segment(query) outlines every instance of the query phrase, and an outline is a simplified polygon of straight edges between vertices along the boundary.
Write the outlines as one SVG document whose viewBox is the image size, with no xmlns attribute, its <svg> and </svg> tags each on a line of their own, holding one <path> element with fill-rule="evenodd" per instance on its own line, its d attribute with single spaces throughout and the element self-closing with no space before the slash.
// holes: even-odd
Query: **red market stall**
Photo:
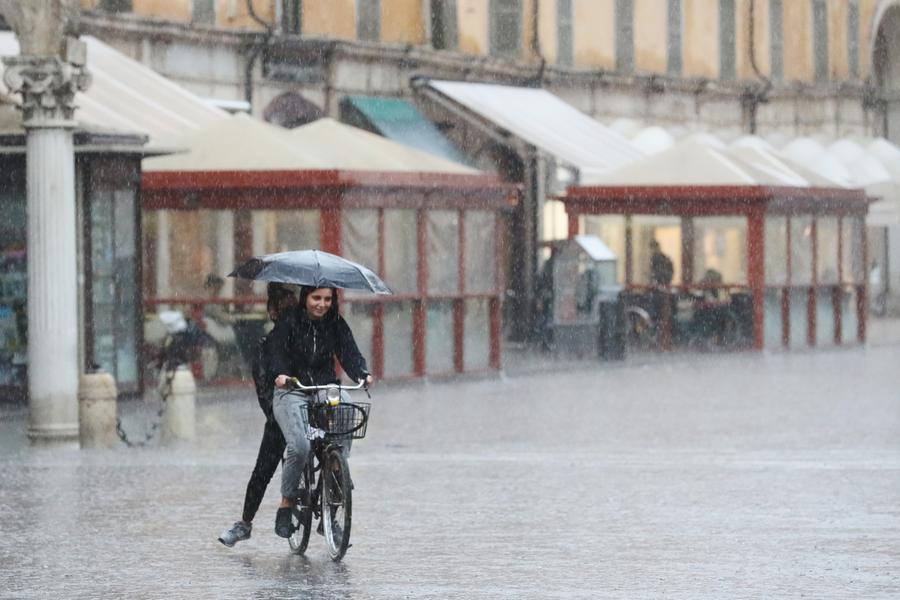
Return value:
<svg viewBox="0 0 900 600">
<path fill-rule="evenodd" d="M 652 294 L 666 293 L 669 300 L 656 302 L 653 318 L 660 324 L 654 345 L 666 349 L 692 339 L 698 311 L 708 306 L 721 326 L 727 313 L 737 330 L 733 345 L 759 349 L 837 345 L 865 341 L 866 304 L 866 217 L 869 201 L 864 191 L 831 186 L 772 157 L 732 153 L 713 144 L 693 140 L 598 178 L 596 183 L 570 187 L 562 200 L 568 213 L 570 237 L 580 233 L 597 234 L 622 258 L 619 277 L 635 307 Z M 672 281 L 660 285 L 651 270 L 653 241 L 672 262 Z M 683 299 L 691 298 L 685 311 Z"/>
<path fill-rule="evenodd" d="M 207 305 L 225 305 L 236 320 L 261 319 L 262 285 L 230 279 L 213 298 L 203 286 L 207 273 L 222 275 L 248 256 L 302 248 L 319 248 L 360 262 L 374 268 L 395 291 L 395 296 L 374 296 L 345 291 L 341 308 L 376 376 L 392 378 L 416 377 L 496 370 L 501 366 L 502 247 L 505 242 L 505 211 L 516 203 L 516 188 L 494 177 L 325 118 L 289 132 L 246 117 L 237 117 L 190 137 L 190 154 L 145 163 L 141 201 L 145 218 L 145 284 L 148 313 L 158 306 L 190 305 L 199 319 Z M 236 327 L 231 344 L 246 344 Z M 236 377 L 235 369 L 221 369 L 220 376 Z"/>
</svg>

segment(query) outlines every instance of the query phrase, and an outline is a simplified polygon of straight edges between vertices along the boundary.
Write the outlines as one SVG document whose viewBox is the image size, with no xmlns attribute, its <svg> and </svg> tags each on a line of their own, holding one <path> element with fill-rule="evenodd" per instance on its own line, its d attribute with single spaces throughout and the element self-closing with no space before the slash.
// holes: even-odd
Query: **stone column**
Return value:
<svg viewBox="0 0 900 600">
<path fill-rule="evenodd" d="M 80 369 L 78 354 L 78 337 L 79 327 L 76 249 L 76 226 L 73 130 L 74 97 L 76 90 L 85 89 L 90 79 L 82 67 L 62 61 L 59 57 L 19 56 L 5 59 L 4 81 L 9 89 L 22 95 L 23 122 L 27 133 L 27 199 L 28 221 L 27 249 L 28 265 L 28 384 L 30 413 L 28 435 L 34 443 L 61 442 L 78 443 L 78 388 Z"/>
</svg>

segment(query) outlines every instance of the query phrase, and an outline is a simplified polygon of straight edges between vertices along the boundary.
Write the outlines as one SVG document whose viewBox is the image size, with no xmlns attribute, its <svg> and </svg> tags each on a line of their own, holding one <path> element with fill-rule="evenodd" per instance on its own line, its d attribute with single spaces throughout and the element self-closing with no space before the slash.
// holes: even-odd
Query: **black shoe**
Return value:
<svg viewBox="0 0 900 600">
<path fill-rule="evenodd" d="M 319 536 L 320 535 L 324 536 L 324 527 L 323 522 L 320 518 L 316 531 L 316 532 Z"/>
<path fill-rule="evenodd" d="M 290 507 L 282 507 L 277 510 L 275 525 L 275 533 L 280 537 L 285 538 L 289 538 L 295 530 L 291 522 L 292 510 Z"/>
</svg>

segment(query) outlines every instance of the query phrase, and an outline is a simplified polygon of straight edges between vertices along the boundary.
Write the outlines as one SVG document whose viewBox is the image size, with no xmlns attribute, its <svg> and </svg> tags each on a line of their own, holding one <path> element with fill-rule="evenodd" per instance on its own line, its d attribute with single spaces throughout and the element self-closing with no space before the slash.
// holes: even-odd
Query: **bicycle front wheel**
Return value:
<svg viewBox="0 0 900 600">
<path fill-rule="evenodd" d="M 312 518 L 312 513 L 310 475 L 310 469 L 308 465 L 301 477 L 296 504 L 292 508 L 292 524 L 294 531 L 288 540 L 292 553 L 302 556 L 308 545 L 310 534 Z"/>
<path fill-rule="evenodd" d="M 322 509 L 323 529 L 330 556 L 334 561 L 339 561 L 345 554 L 349 546 L 351 526 L 352 502 L 352 487 L 348 463 L 342 451 L 338 446 L 327 450 L 321 474 L 322 480 Z"/>
</svg>

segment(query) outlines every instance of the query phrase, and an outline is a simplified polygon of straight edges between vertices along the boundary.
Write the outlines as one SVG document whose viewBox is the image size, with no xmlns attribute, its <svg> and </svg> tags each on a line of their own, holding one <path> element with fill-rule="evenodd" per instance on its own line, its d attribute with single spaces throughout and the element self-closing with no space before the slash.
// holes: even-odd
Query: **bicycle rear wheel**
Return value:
<svg viewBox="0 0 900 600">
<path fill-rule="evenodd" d="M 292 553 L 302 556 L 308 545 L 310 535 L 312 516 L 310 475 L 311 471 L 308 465 L 301 477 L 296 504 L 292 508 L 292 524 L 294 531 L 288 540 Z"/>
<path fill-rule="evenodd" d="M 333 561 L 340 561 L 349 547 L 349 543 L 351 527 L 352 499 L 351 482 L 348 463 L 340 447 L 334 447 L 327 450 L 320 477 L 322 477 L 322 516 L 324 533 L 330 556 Z"/>
</svg>

